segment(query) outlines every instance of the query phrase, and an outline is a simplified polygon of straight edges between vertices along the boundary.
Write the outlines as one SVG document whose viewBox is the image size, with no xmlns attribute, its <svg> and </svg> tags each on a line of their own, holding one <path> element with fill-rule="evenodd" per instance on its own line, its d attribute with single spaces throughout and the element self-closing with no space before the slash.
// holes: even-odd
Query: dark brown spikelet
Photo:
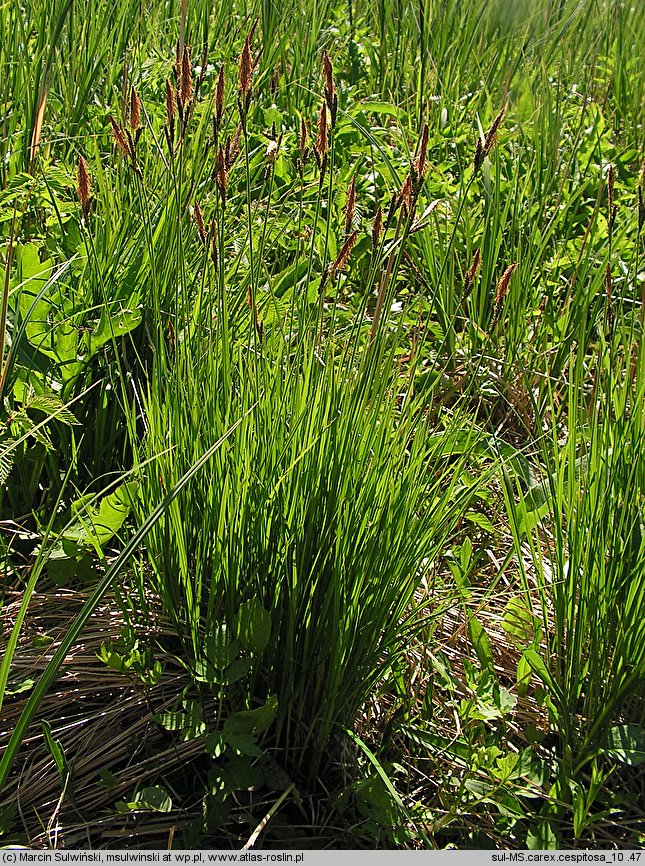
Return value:
<svg viewBox="0 0 645 866">
<path fill-rule="evenodd" d="M 615 179 L 613 165 L 609 165 L 607 185 L 608 189 L 608 229 L 610 236 L 612 232 L 617 211 L 617 207 L 614 203 L 614 199 Z"/>
<path fill-rule="evenodd" d="M 121 127 L 110 114 L 109 118 L 112 130 L 114 141 L 117 147 L 121 152 L 124 158 L 128 159 L 132 156 L 128 142 Z"/>
<path fill-rule="evenodd" d="M 328 149 L 328 135 L 327 112 L 327 107 L 325 102 L 323 102 L 320 109 L 317 126 L 318 134 L 313 146 L 319 167 L 320 167 Z"/>
<path fill-rule="evenodd" d="M 307 124 L 305 118 L 301 116 L 300 123 L 299 142 L 299 148 L 301 156 L 304 158 L 306 154 L 307 146 L 307 141 L 308 135 Z"/>
<path fill-rule="evenodd" d="M 507 107 L 505 105 L 494 120 L 486 136 L 483 147 L 485 157 L 489 154 L 495 143 L 497 133 L 507 111 Z"/>
<path fill-rule="evenodd" d="M 141 101 L 134 87 L 131 89 L 130 100 L 129 122 L 132 133 L 136 133 L 141 127 Z"/>
<path fill-rule="evenodd" d="M 215 105 L 215 127 L 216 133 L 218 133 L 223 115 L 224 109 L 225 83 L 225 76 L 224 63 L 220 67 L 216 86 Z"/>
<path fill-rule="evenodd" d="M 403 206 L 406 210 L 408 214 L 411 211 L 412 205 L 412 178 L 411 174 L 408 174 L 400 190 L 397 201 L 397 206 Z"/>
<path fill-rule="evenodd" d="M 203 214 L 199 205 L 196 200 L 194 203 L 194 208 L 193 212 L 196 226 L 202 244 L 206 244 L 206 230 L 204 222 Z"/>
<path fill-rule="evenodd" d="M 250 41 L 251 35 L 249 34 L 244 43 L 243 48 L 239 57 L 238 66 L 239 91 L 245 98 L 251 91 L 253 64 L 250 46 Z"/>
<path fill-rule="evenodd" d="M 165 103 L 166 109 L 166 119 L 169 126 L 174 124 L 177 106 L 176 95 L 175 89 L 169 79 L 166 79 Z"/>
<path fill-rule="evenodd" d="M 426 122 L 423 128 L 417 156 L 415 160 L 415 167 L 419 178 L 422 178 L 426 165 L 426 159 L 429 130 L 428 125 Z"/>
<path fill-rule="evenodd" d="M 640 184 L 638 187 L 638 233 L 640 233 L 645 223 L 645 202 L 643 192 L 643 188 Z"/>
<path fill-rule="evenodd" d="M 481 255 L 479 247 L 474 253 L 470 266 L 466 274 L 465 281 L 464 292 L 467 293 L 472 286 L 474 282 L 481 263 Z"/>
<path fill-rule="evenodd" d="M 77 170 L 77 191 L 83 214 L 87 220 L 91 204 L 91 187 L 88 169 L 85 159 L 79 155 Z"/>
<path fill-rule="evenodd" d="M 243 128 L 241 122 L 237 127 L 233 138 L 227 137 L 225 152 L 225 166 L 228 171 L 233 166 L 239 155 L 240 151 L 240 145 Z"/>
<path fill-rule="evenodd" d="M 192 67 L 189 50 L 189 46 L 184 46 L 181 63 L 178 98 L 179 104 L 185 112 L 191 104 L 193 97 L 193 82 Z"/>
<path fill-rule="evenodd" d="M 506 113 L 508 107 L 504 106 L 494 120 L 486 135 L 483 144 L 480 136 L 478 136 L 473 161 L 473 168 L 475 175 L 483 164 L 484 160 L 491 152 L 495 144 L 497 133 Z"/>
<path fill-rule="evenodd" d="M 345 212 L 345 238 L 350 234 L 354 216 L 356 199 L 356 177 L 354 174 L 348 188 Z"/>
<path fill-rule="evenodd" d="M 495 306 L 499 308 L 507 294 L 511 278 L 519 263 L 513 263 L 506 268 L 501 277 L 497 285 L 497 288 L 495 300 Z"/>
<path fill-rule="evenodd" d="M 358 236 L 358 230 L 355 230 L 347 237 L 332 266 L 330 275 L 332 280 L 337 271 L 341 271 L 345 269 L 350 255 L 353 248 L 356 243 Z"/>
<path fill-rule="evenodd" d="M 378 246 L 380 239 L 382 227 L 382 207 L 380 204 L 378 207 L 373 221 L 371 233 L 371 240 L 374 251 Z"/>
<path fill-rule="evenodd" d="M 612 304 L 613 286 L 610 265 L 607 263 L 606 270 L 606 312 L 607 324 L 610 330 L 613 329 L 613 311 Z"/>
</svg>

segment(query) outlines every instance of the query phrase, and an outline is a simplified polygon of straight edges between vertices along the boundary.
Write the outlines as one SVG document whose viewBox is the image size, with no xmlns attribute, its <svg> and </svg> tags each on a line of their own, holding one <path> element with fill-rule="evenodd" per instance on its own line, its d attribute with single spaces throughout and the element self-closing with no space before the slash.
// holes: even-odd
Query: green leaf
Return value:
<svg viewBox="0 0 645 866">
<path fill-rule="evenodd" d="M 472 644 L 483 670 L 489 671 L 492 673 L 494 669 L 492 644 L 485 630 L 475 616 L 471 616 L 468 622 L 470 637 Z"/>
<path fill-rule="evenodd" d="M 82 545 L 97 544 L 101 549 L 121 529 L 131 510 L 133 500 L 138 490 L 138 484 L 134 482 L 127 482 L 119 485 L 116 489 L 101 500 L 98 510 L 87 504 L 89 496 L 83 496 L 71 505 L 72 513 L 78 515 L 78 523 L 64 532 L 64 538 Z"/>
<path fill-rule="evenodd" d="M 626 724 L 610 728 L 606 740 L 602 749 L 602 753 L 620 762 L 634 766 L 645 764 L 645 726 L 633 724 Z"/>
<path fill-rule="evenodd" d="M 238 613 L 236 622 L 238 639 L 242 648 L 258 654 L 262 653 L 269 643 L 271 636 L 271 614 L 265 609 L 257 598 L 253 598 L 241 605 Z"/>
<path fill-rule="evenodd" d="M 502 618 L 502 628 L 520 645 L 525 647 L 532 643 L 534 634 L 534 616 L 527 608 L 522 598 L 512 596 L 506 604 Z"/>
<path fill-rule="evenodd" d="M 254 736 L 250 734 L 236 733 L 228 733 L 224 732 L 223 735 L 227 743 L 234 749 L 244 755 L 255 757 L 261 757 L 264 753 L 258 746 Z"/>
<path fill-rule="evenodd" d="M 112 340 L 132 331 L 142 322 L 142 311 L 138 309 L 123 309 L 119 312 L 109 316 L 103 310 L 96 328 L 88 336 L 88 355 L 93 355 L 104 345 Z"/>
<path fill-rule="evenodd" d="M 263 732 L 271 725 L 277 712 L 278 704 L 277 696 L 271 694 L 263 706 L 256 709 L 238 712 L 233 714 L 226 719 L 223 728 L 223 735 L 229 743 L 229 737 L 236 735 L 255 734 Z"/>
<path fill-rule="evenodd" d="M 68 774 L 67 765 L 62 746 L 60 740 L 54 739 L 50 725 L 46 720 L 42 720 L 42 726 L 45 743 L 49 752 L 54 760 L 59 776 L 64 785 Z"/>
<path fill-rule="evenodd" d="M 554 850 L 559 847 L 558 840 L 554 831 L 551 825 L 548 821 L 543 821 L 535 827 L 528 831 L 526 839 L 526 848 L 529 850 Z"/>
<path fill-rule="evenodd" d="M 116 808 L 118 812 L 123 813 L 131 811 L 147 811 L 169 813 L 172 809 L 172 801 L 166 790 L 160 786 L 151 786 L 143 789 L 136 794 L 133 801 L 117 803 Z"/>
</svg>

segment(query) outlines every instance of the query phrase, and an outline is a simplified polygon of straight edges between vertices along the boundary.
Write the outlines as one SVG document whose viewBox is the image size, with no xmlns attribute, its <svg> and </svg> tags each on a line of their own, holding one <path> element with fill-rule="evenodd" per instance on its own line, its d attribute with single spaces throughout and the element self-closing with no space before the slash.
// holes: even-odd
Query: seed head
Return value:
<svg viewBox="0 0 645 866">
<path fill-rule="evenodd" d="M 131 132 L 135 133 L 141 128 L 141 101 L 134 87 L 131 90 L 129 119 Z"/>
<path fill-rule="evenodd" d="M 319 166 L 322 164 L 323 159 L 327 153 L 328 145 L 327 107 L 324 101 L 321 106 L 317 125 L 318 133 L 317 138 L 313 146 Z"/>
<path fill-rule="evenodd" d="M 307 145 L 307 139 L 308 135 L 307 124 L 305 118 L 301 116 L 300 124 L 299 141 L 299 149 L 302 157 L 304 158 L 306 153 Z"/>
<path fill-rule="evenodd" d="M 193 213 L 198 233 L 198 234 L 203 245 L 206 243 L 206 231 L 204 221 L 203 214 L 199 205 L 195 200 Z"/>
<path fill-rule="evenodd" d="M 165 95 L 166 115 L 168 125 L 174 125 L 174 120 L 177 106 L 175 89 L 169 79 L 166 79 L 166 91 Z"/>
<path fill-rule="evenodd" d="M 225 166 L 228 171 L 233 166 L 239 155 L 240 149 L 240 144 L 242 132 L 242 124 L 240 123 L 237 127 L 233 140 L 228 135 L 225 150 Z"/>
<path fill-rule="evenodd" d="M 114 141 L 117 147 L 121 152 L 124 158 L 128 159 L 132 156 L 128 142 L 121 127 L 110 114 L 109 118 L 112 130 Z"/>
<path fill-rule="evenodd" d="M 640 184 L 638 187 L 638 233 L 640 233 L 645 223 L 645 204 L 643 192 L 643 188 Z"/>
<path fill-rule="evenodd" d="M 239 88 L 240 94 L 246 98 L 250 91 L 252 83 L 252 76 L 253 64 L 250 46 L 250 33 L 246 39 L 238 61 L 238 68 Z"/>
<path fill-rule="evenodd" d="M 356 197 L 356 177 L 354 174 L 348 187 L 345 211 L 345 237 L 347 237 L 350 233 L 354 216 Z"/>
<path fill-rule="evenodd" d="M 473 284 L 479 269 L 481 262 L 481 254 L 479 248 L 474 252 L 470 267 L 466 274 L 465 285 L 466 291 Z"/>
<path fill-rule="evenodd" d="M 371 235 L 372 246 L 374 250 L 378 247 L 382 228 L 382 207 L 380 204 L 378 207 L 373 221 Z"/>
<path fill-rule="evenodd" d="M 91 187 L 88 169 L 85 159 L 79 155 L 77 170 L 77 193 L 80 201 L 83 214 L 87 218 L 91 204 Z"/>
<path fill-rule="evenodd" d="M 518 263 L 513 263 L 506 268 L 501 277 L 498 283 L 495 300 L 495 306 L 499 307 L 502 303 L 508 291 L 509 284 L 512 276 L 518 265 Z"/>
<path fill-rule="evenodd" d="M 270 140 L 267 147 L 265 156 L 267 161 L 270 165 L 274 164 L 278 156 L 279 152 L 279 142 L 274 140 Z"/>
<path fill-rule="evenodd" d="M 400 190 L 397 201 L 397 206 L 402 206 L 406 208 L 408 213 L 409 213 L 412 207 L 412 177 L 409 172 Z"/>
<path fill-rule="evenodd" d="M 216 87 L 215 110 L 215 116 L 216 130 L 218 133 L 224 109 L 225 81 L 225 76 L 224 63 L 220 67 Z"/>
<path fill-rule="evenodd" d="M 480 137 L 478 136 L 473 163 L 474 172 L 477 173 L 481 167 L 485 159 L 491 152 L 495 144 L 497 133 L 508 108 L 504 106 L 494 120 L 486 135 L 483 144 Z"/>
<path fill-rule="evenodd" d="M 614 203 L 614 195 L 615 181 L 613 165 L 609 166 L 607 183 L 608 189 L 608 230 L 611 235 L 617 211 L 617 207 Z"/>
<path fill-rule="evenodd" d="M 345 270 L 349 257 L 358 237 L 358 230 L 354 230 L 346 239 L 332 266 L 330 274 L 331 279 L 333 279 L 337 271 Z"/>
<path fill-rule="evenodd" d="M 193 97 L 193 80 L 191 60 L 188 46 L 184 46 L 181 64 L 178 101 L 183 110 L 188 109 L 191 104 Z"/>
</svg>

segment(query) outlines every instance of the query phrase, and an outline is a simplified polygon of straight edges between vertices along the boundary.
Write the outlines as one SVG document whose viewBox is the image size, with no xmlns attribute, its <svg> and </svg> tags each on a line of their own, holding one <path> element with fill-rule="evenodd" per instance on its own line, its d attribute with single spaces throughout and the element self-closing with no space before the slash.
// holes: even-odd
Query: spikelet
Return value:
<svg viewBox="0 0 645 866">
<path fill-rule="evenodd" d="M 495 300 L 495 306 L 499 309 L 507 293 L 511 278 L 519 263 L 513 263 L 507 267 L 503 273 L 497 285 L 497 288 Z"/>
<path fill-rule="evenodd" d="M 117 147 L 121 152 L 124 158 L 128 159 L 132 156 L 128 142 L 120 125 L 119 125 L 110 114 L 109 119 L 111 125 L 114 141 Z"/>
<path fill-rule="evenodd" d="M 220 67 L 216 86 L 215 103 L 215 113 L 214 124 L 215 136 L 218 136 L 224 109 L 225 83 L 225 76 L 224 63 Z"/>
<path fill-rule="evenodd" d="M 606 316 L 608 328 L 612 331 L 614 320 L 612 303 L 613 287 L 610 265 L 607 263 L 605 276 L 606 290 Z"/>
<path fill-rule="evenodd" d="M 246 39 L 239 57 L 238 64 L 238 75 L 240 99 L 240 104 L 244 109 L 248 108 L 248 101 L 250 94 L 252 84 L 253 64 L 250 43 L 251 34 L 249 34 Z"/>
<path fill-rule="evenodd" d="M 614 195 L 615 181 L 613 165 L 610 164 L 608 172 L 607 186 L 608 188 L 608 231 L 611 238 L 611 236 L 617 211 L 617 207 L 614 203 Z"/>
<path fill-rule="evenodd" d="M 303 159 L 306 155 L 308 134 L 307 125 L 305 118 L 302 115 L 300 120 L 299 143 L 298 141 L 300 153 Z"/>
<path fill-rule="evenodd" d="M 83 214 L 86 220 L 88 216 L 92 204 L 91 187 L 88 169 L 85 159 L 79 155 L 77 170 L 77 193 L 80 201 Z"/>
<path fill-rule="evenodd" d="M 410 213 L 412 206 L 412 195 L 413 187 L 411 174 L 409 173 L 404 182 L 398 195 L 397 202 L 397 207 L 402 206 L 406 209 L 407 213 Z"/>
<path fill-rule="evenodd" d="M 323 76 L 325 81 L 324 90 L 325 100 L 330 113 L 331 124 L 332 130 L 335 126 L 338 102 L 336 90 L 333 77 L 333 67 L 326 49 L 323 53 Z"/>
<path fill-rule="evenodd" d="M 484 160 L 491 152 L 495 144 L 497 133 L 508 108 L 504 106 L 494 120 L 486 135 L 483 144 L 480 137 L 478 136 L 473 163 L 473 168 L 475 175 L 483 164 Z"/>
<path fill-rule="evenodd" d="M 507 107 L 504 106 L 494 120 L 486 136 L 483 147 L 484 147 L 484 155 L 487 156 L 493 148 L 496 139 L 497 133 L 507 111 Z"/>
<path fill-rule="evenodd" d="M 198 233 L 202 244 L 206 245 L 206 230 L 202 211 L 197 201 L 195 200 L 194 205 L 193 213 Z"/>
<path fill-rule="evenodd" d="M 181 62 L 179 84 L 178 101 L 179 105 L 183 111 L 187 111 L 192 103 L 193 95 L 193 80 L 191 60 L 188 46 L 184 46 Z"/>
<path fill-rule="evenodd" d="M 464 297 L 468 294 L 474 282 L 481 264 L 481 253 L 479 248 L 474 252 L 471 264 L 466 274 L 464 282 Z"/>
<path fill-rule="evenodd" d="M 318 132 L 316 140 L 313 145 L 314 152 L 316 156 L 316 161 L 321 168 L 323 160 L 326 155 L 328 148 L 328 135 L 327 112 L 327 107 L 325 102 L 323 102 L 320 109 L 317 127 Z"/>
<path fill-rule="evenodd" d="M 174 124 L 177 106 L 177 101 L 175 89 L 169 79 L 166 79 L 165 103 L 166 109 L 166 119 L 169 126 Z"/>
<path fill-rule="evenodd" d="M 228 135 L 225 148 L 225 166 L 228 172 L 234 164 L 238 157 L 240 152 L 240 145 L 242 132 L 243 130 L 241 122 L 237 127 L 233 139 Z"/>
<path fill-rule="evenodd" d="M 358 230 L 354 230 L 346 239 L 334 262 L 333 262 L 330 273 L 330 279 L 334 279 L 337 272 L 345 269 L 352 250 L 358 238 Z"/>
<path fill-rule="evenodd" d="M 279 149 L 280 145 L 279 141 L 270 140 L 267 147 L 265 155 L 268 164 L 272 166 L 275 162 L 279 154 Z"/>
<path fill-rule="evenodd" d="M 141 127 L 141 101 L 134 87 L 131 89 L 130 100 L 129 120 L 131 132 L 136 134 Z"/>
<path fill-rule="evenodd" d="M 382 228 L 382 206 L 379 204 L 373 221 L 371 233 L 371 240 L 373 249 L 376 250 L 379 244 Z"/>
<path fill-rule="evenodd" d="M 640 233 L 645 223 L 645 202 L 643 192 L 643 188 L 640 184 L 638 187 L 638 233 Z"/>
<path fill-rule="evenodd" d="M 356 198 L 356 177 L 354 174 L 348 187 L 345 211 L 345 237 L 347 238 L 350 233 L 354 217 Z"/>
</svg>

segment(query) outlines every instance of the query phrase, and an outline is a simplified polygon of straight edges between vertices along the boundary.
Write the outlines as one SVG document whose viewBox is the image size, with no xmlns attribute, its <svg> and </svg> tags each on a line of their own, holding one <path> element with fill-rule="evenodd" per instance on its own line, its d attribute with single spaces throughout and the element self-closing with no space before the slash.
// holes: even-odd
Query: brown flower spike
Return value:
<svg viewBox="0 0 645 866">
<path fill-rule="evenodd" d="M 128 159 L 132 156 L 129 145 L 122 129 L 110 114 L 109 119 L 111 125 L 114 141 L 117 147 L 121 152 L 124 158 Z"/>
<path fill-rule="evenodd" d="M 178 99 L 180 107 L 185 111 L 190 107 L 193 97 L 193 83 L 192 66 L 188 46 L 184 46 L 181 64 Z"/>
<path fill-rule="evenodd" d="M 250 103 L 253 69 L 253 61 L 250 46 L 251 33 L 246 39 L 238 61 L 238 72 L 239 90 L 238 105 L 243 118 L 246 114 Z"/>
<path fill-rule="evenodd" d="M 501 277 L 498 283 L 495 300 L 495 306 L 499 307 L 502 303 L 507 293 L 511 278 L 519 263 L 513 263 L 506 268 Z"/>
<path fill-rule="evenodd" d="M 84 217 L 87 219 L 92 203 L 90 178 L 86 162 L 82 156 L 79 156 L 77 170 L 77 191 Z"/>
<path fill-rule="evenodd" d="M 317 138 L 313 146 L 317 161 L 320 168 L 328 149 L 328 135 L 327 112 L 327 107 L 325 102 L 323 102 L 320 109 L 317 128 L 318 132 Z"/>
<path fill-rule="evenodd" d="M 141 101 L 134 87 L 131 90 L 129 120 L 132 133 L 136 133 L 141 127 Z"/>
</svg>

